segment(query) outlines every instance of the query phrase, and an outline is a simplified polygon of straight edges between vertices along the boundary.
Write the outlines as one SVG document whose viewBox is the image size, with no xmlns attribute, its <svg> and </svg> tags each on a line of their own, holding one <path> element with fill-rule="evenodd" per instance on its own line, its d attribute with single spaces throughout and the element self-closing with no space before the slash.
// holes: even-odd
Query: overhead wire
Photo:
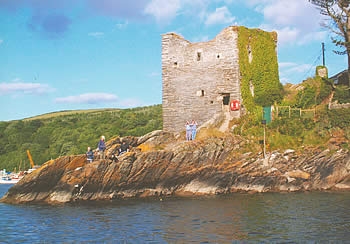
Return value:
<svg viewBox="0 0 350 244">
<path fill-rule="evenodd" d="M 317 52 L 319 53 L 318 55 L 312 64 L 312 66 L 311 64 L 309 68 L 303 75 L 302 74 L 298 80 L 300 80 L 300 81 L 304 79 L 306 77 L 310 76 L 311 73 L 313 68 L 317 65 L 317 61 L 318 63 L 321 59 L 322 55 L 322 50 Z"/>
</svg>

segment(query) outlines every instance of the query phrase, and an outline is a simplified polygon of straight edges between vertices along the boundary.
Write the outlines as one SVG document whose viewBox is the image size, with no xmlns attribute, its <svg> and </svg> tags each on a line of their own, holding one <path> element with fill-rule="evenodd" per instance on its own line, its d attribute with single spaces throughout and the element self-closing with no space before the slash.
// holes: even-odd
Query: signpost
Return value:
<svg viewBox="0 0 350 244">
<path fill-rule="evenodd" d="M 262 125 L 264 126 L 263 135 L 263 157 L 266 158 L 266 120 L 262 120 Z"/>
</svg>

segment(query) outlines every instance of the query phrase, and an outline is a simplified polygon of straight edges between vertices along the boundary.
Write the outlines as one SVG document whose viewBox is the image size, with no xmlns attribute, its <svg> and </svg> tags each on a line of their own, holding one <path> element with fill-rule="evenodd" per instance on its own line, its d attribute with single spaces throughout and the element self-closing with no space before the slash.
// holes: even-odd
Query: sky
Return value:
<svg viewBox="0 0 350 244">
<path fill-rule="evenodd" d="M 158 104 L 162 104 L 161 41 L 161 35 L 170 32 L 175 32 L 191 42 L 203 42 L 211 40 L 225 28 L 229 26 L 244 26 L 250 28 L 258 28 L 268 31 L 276 31 L 278 35 L 278 46 L 277 50 L 280 80 L 282 84 L 290 83 L 297 84 L 314 75 L 316 66 L 323 64 L 322 42 L 325 46 L 325 63 L 331 76 L 347 68 L 347 57 L 334 54 L 335 47 L 331 42 L 331 33 L 320 24 L 326 20 L 308 0 L 127 0 L 0 0 L 0 102 L 1 106 L 0 121 L 11 121 L 63 110 L 110 108 L 130 108 Z"/>
</svg>

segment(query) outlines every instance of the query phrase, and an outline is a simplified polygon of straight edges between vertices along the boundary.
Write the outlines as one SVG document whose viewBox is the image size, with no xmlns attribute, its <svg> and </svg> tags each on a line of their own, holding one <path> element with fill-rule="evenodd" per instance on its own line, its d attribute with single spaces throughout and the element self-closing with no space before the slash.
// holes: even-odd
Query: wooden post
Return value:
<svg viewBox="0 0 350 244">
<path fill-rule="evenodd" d="M 263 156 L 265 160 L 266 157 L 266 120 L 262 120 L 262 123 L 264 127 L 263 134 Z"/>
<path fill-rule="evenodd" d="M 314 120 L 316 117 L 316 107 L 315 105 L 314 112 Z"/>
<path fill-rule="evenodd" d="M 292 107 L 288 106 L 289 112 L 289 119 L 291 116 L 291 108 Z"/>
<path fill-rule="evenodd" d="M 264 126 L 264 148 L 263 151 L 264 149 L 263 155 L 264 153 L 264 158 L 266 158 L 266 123 Z"/>
</svg>

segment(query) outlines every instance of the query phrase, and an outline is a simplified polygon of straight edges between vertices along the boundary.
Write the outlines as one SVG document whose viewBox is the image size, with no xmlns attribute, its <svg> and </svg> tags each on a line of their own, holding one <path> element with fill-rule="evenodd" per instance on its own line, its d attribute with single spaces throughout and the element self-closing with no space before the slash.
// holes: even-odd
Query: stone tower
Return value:
<svg viewBox="0 0 350 244">
<path fill-rule="evenodd" d="M 199 126 L 221 113 L 226 119 L 239 118 L 242 112 L 241 105 L 239 110 L 233 111 L 230 107 L 231 102 L 235 100 L 242 104 L 242 98 L 240 86 L 239 52 L 238 45 L 238 27 L 231 26 L 226 28 L 212 40 L 207 42 L 191 43 L 175 33 L 169 33 L 162 35 L 162 77 L 163 93 L 162 97 L 163 115 L 163 130 L 171 132 L 179 132 L 184 130 L 186 121 L 196 120 Z"/>
</svg>

